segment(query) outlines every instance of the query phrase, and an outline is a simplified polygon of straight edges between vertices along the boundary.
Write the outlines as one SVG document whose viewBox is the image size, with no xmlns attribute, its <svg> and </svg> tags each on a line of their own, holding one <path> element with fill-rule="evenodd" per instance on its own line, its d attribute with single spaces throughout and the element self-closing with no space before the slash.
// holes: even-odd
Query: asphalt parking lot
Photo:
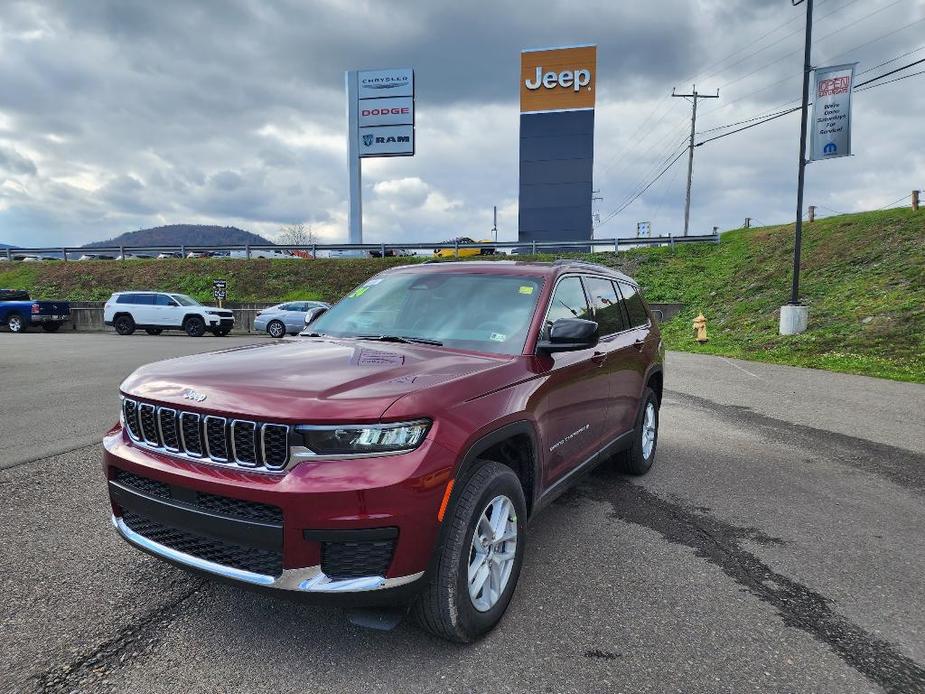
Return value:
<svg viewBox="0 0 925 694">
<path fill-rule="evenodd" d="M 196 578 L 127 547 L 112 530 L 100 466 L 99 438 L 117 416 L 117 384 L 136 366 L 151 360 L 253 342 L 259 338 L 118 337 L 112 334 L 2 334 L 0 338 L 0 494 L 3 502 L 0 627 L 0 692 L 548 691 L 556 692 L 925 692 L 925 386 L 685 354 L 669 354 L 657 465 L 644 479 L 629 479 L 601 466 L 532 522 L 522 579 L 507 615 L 496 632 L 466 648 L 437 641 L 405 623 L 388 633 L 350 626 L 340 610 L 301 605 Z"/>
</svg>

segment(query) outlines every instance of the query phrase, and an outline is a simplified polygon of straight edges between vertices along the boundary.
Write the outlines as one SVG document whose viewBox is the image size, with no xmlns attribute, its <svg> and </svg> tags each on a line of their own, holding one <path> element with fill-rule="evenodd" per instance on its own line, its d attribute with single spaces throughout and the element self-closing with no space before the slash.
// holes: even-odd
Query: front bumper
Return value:
<svg viewBox="0 0 925 694">
<path fill-rule="evenodd" d="M 391 602 L 394 596 L 413 592 L 431 560 L 439 528 L 436 515 L 454 463 L 450 453 L 430 440 L 409 454 L 368 459 L 301 463 L 284 474 L 257 473 L 192 462 L 136 447 L 119 428 L 105 438 L 103 462 L 109 486 L 114 524 L 120 536 L 137 548 L 175 564 L 225 580 L 338 602 Z M 217 499 L 279 509 L 279 519 L 243 520 L 226 514 Z M 374 538 L 390 537 L 390 553 L 374 572 L 362 572 L 364 558 L 382 549 L 384 543 Z M 127 474 L 147 479 L 143 489 L 128 487 L 119 480 Z M 196 498 L 209 500 L 209 510 L 196 505 Z M 355 551 L 343 561 L 344 552 Z"/>
</svg>

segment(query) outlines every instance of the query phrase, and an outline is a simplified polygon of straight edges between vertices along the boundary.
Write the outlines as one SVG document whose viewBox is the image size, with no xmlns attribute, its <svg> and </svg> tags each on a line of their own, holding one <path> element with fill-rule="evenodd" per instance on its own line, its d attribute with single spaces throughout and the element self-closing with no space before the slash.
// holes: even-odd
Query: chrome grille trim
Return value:
<svg viewBox="0 0 925 694">
<path fill-rule="evenodd" d="M 206 456 L 215 461 L 222 462 L 229 462 L 228 451 L 228 434 L 227 427 L 228 421 L 226 418 L 212 415 L 208 415 L 203 418 L 203 431 Z M 214 455 L 211 449 L 209 427 L 211 421 L 220 422 L 221 429 L 224 440 L 225 456 Z"/>
<path fill-rule="evenodd" d="M 203 448 L 202 430 L 200 420 L 202 419 L 198 413 L 188 412 L 183 412 L 179 414 L 180 432 L 180 439 L 182 452 L 187 456 L 197 459 L 204 457 Z M 195 422 L 196 427 L 199 439 L 199 451 L 191 451 L 189 446 L 186 441 L 184 422 L 187 418 Z"/>
<path fill-rule="evenodd" d="M 257 436 L 258 426 L 256 422 L 248 420 L 236 420 L 231 420 L 230 428 L 231 454 L 232 460 L 236 463 L 243 466 L 252 468 L 259 466 L 258 453 Z M 242 458 L 238 453 L 235 434 L 236 428 L 240 425 L 248 425 L 252 428 L 250 432 L 251 441 L 251 445 L 253 449 L 253 460 L 247 460 Z"/>
<path fill-rule="evenodd" d="M 173 453 L 180 451 L 181 431 L 180 433 L 176 409 L 163 407 L 157 407 L 156 418 L 161 442 L 166 450 Z M 167 445 L 167 438 L 164 433 L 163 418 L 166 414 L 167 418 L 172 418 L 174 430 L 174 436 L 178 445 L 174 447 Z"/>
<path fill-rule="evenodd" d="M 130 398 L 122 398 L 122 411 L 126 430 L 132 443 L 142 448 L 199 463 L 209 463 L 227 467 L 235 467 L 253 472 L 284 473 L 293 461 L 290 455 L 289 436 L 291 429 L 289 425 L 248 420 L 230 419 L 214 415 L 203 415 L 197 412 L 157 406 Z M 207 430 L 210 421 L 216 426 L 215 422 L 220 422 L 225 437 L 226 457 L 211 453 Z M 254 459 L 249 461 L 244 450 L 239 451 L 235 443 L 235 426 L 245 425 L 252 428 Z M 173 419 L 179 448 L 167 447 L 161 416 Z M 143 407 L 153 418 L 158 441 L 145 437 L 140 415 Z M 197 452 L 193 441 L 187 441 L 186 427 L 195 427 L 198 433 L 201 450 Z M 268 457 L 266 435 L 268 431 L 282 440 L 282 445 L 278 441 Z M 280 447 L 284 456 L 280 459 Z"/>
</svg>

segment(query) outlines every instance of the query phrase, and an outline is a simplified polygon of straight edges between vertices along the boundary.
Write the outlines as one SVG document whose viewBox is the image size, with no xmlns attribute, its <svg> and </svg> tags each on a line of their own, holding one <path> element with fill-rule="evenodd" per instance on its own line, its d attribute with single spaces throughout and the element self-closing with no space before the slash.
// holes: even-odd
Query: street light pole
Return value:
<svg viewBox="0 0 925 694">
<path fill-rule="evenodd" d="M 812 70 L 811 55 L 813 0 L 792 0 L 793 7 L 806 2 L 806 17 L 803 82 L 798 169 L 798 182 L 791 295 L 789 303 L 781 308 L 780 323 L 780 334 L 789 335 L 805 332 L 808 320 L 808 309 L 800 304 L 799 295 L 800 265 L 801 258 L 803 202 L 806 160 L 806 148 L 810 74 Z"/>
</svg>

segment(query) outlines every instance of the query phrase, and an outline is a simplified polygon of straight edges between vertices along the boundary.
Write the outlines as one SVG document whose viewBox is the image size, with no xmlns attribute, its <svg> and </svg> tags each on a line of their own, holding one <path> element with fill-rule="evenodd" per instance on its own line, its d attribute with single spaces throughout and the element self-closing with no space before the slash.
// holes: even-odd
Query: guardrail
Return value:
<svg viewBox="0 0 925 694">
<path fill-rule="evenodd" d="M 591 249 L 600 248 L 617 252 L 621 249 L 643 246 L 656 246 L 692 243 L 719 243 L 719 234 L 692 236 L 667 236 L 644 238 L 617 238 L 574 241 L 522 241 L 471 243 L 462 243 L 454 241 L 433 243 L 318 244 L 286 245 L 265 244 L 223 245 L 180 245 L 81 247 L 3 248 L 6 259 L 13 260 L 28 256 L 46 259 L 70 260 L 69 255 L 96 255 L 109 256 L 113 259 L 128 259 L 139 254 L 152 255 L 163 253 L 179 254 L 184 258 L 189 253 L 229 253 L 233 257 L 267 257 L 265 253 L 291 254 L 297 252 L 307 252 L 316 258 L 321 251 L 345 251 L 353 255 L 368 255 L 371 251 L 384 255 L 389 251 L 406 251 L 452 249 L 456 255 L 463 249 L 489 249 L 489 254 L 505 249 L 521 254 L 536 254 L 544 251 L 561 252 L 586 252 Z"/>
</svg>

